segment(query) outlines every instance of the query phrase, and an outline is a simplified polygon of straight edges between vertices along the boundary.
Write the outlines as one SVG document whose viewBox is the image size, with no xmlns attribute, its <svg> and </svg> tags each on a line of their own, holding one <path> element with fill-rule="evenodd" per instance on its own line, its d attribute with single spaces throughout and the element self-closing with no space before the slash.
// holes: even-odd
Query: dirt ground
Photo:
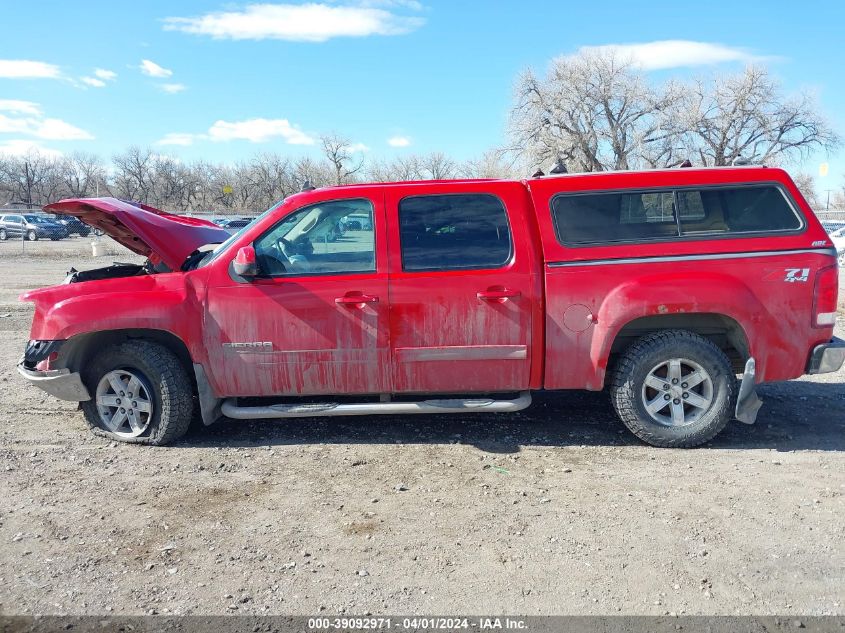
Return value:
<svg viewBox="0 0 845 633">
<path fill-rule="evenodd" d="M 432 417 L 390 417 L 226 423 L 192 432 L 172 448 L 147 448 L 108 442 L 89 435 L 75 405 L 54 400 L 21 380 L 14 369 L 28 336 L 31 308 L 15 300 L 20 291 L 60 281 L 70 265 L 94 265 L 86 239 L 36 245 L 39 258 L 0 244 L 0 580 L 0 614 L 224 614 L 411 614 L 845 614 L 845 372 L 762 387 L 764 407 L 755 426 L 734 423 L 709 446 L 693 450 L 653 449 L 638 442 L 617 423 L 604 393 L 539 394 L 534 406 L 518 414 Z M 840 319 L 837 334 L 845 337 L 845 320 Z"/>
</svg>

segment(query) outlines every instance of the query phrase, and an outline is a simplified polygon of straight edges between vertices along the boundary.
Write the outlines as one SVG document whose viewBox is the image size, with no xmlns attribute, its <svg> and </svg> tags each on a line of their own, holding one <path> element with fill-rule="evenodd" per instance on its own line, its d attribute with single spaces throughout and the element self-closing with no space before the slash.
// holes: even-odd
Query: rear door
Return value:
<svg viewBox="0 0 845 633">
<path fill-rule="evenodd" d="M 518 183 L 451 183 L 434 188 L 430 185 L 392 187 L 386 190 L 390 253 L 390 332 L 393 366 L 393 392 L 444 393 L 514 391 L 528 388 L 531 377 L 531 354 L 533 311 L 539 303 L 539 285 L 532 273 L 533 259 L 524 219 L 527 196 Z"/>
</svg>

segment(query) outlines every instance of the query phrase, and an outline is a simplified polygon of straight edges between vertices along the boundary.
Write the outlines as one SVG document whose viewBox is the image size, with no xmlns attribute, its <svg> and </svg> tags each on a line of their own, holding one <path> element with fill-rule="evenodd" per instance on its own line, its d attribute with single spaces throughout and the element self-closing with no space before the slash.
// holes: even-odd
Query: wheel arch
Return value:
<svg viewBox="0 0 845 633">
<path fill-rule="evenodd" d="M 180 361 L 189 376 L 194 376 L 193 362 L 187 345 L 183 340 L 171 332 L 163 329 L 141 328 L 128 328 L 124 329 L 105 330 L 77 335 L 69 338 L 62 352 L 64 365 L 72 371 L 79 371 L 88 362 L 92 359 L 97 352 L 107 347 L 117 345 L 129 340 L 144 340 L 156 342 L 174 353 Z"/>
<path fill-rule="evenodd" d="M 638 317 L 630 320 L 620 327 L 613 338 L 608 350 L 608 366 L 612 365 L 618 357 L 622 353 L 639 338 L 649 333 L 664 330 L 683 330 L 690 331 L 710 340 L 728 356 L 736 373 L 742 373 L 746 362 L 751 355 L 750 341 L 747 332 L 740 322 L 728 315 L 716 312 L 686 313 L 657 314 Z"/>
</svg>

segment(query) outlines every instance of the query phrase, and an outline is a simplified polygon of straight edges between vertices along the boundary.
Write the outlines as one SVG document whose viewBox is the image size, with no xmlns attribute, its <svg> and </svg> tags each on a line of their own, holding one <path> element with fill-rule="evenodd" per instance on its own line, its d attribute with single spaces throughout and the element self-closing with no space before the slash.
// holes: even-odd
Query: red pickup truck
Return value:
<svg viewBox="0 0 845 633">
<path fill-rule="evenodd" d="M 833 338 L 838 288 L 837 252 L 788 174 L 778 168 L 741 167 L 563 175 L 518 181 L 468 180 L 355 185 L 303 191 L 286 199 L 232 236 L 209 223 L 110 198 L 65 200 L 45 207 L 50 212 L 75 216 L 148 259 L 143 265 L 121 264 L 84 272 L 72 271 L 64 284 L 25 293 L 21 299 L 36 303 L 30 338 L 19 373 L 57 398 L 79 401 L 89 426 L 98 434 L 129 442 L 163 445 L 183 435 L 196 411 L 206 425 L 222 418 L 251 419 L 380 414 L 506 412 L 528 407 L 534 390 L 606 389 L 622 422 L 642 440 L 656 446 L 689 447 L 711 440 L 733 417 L 751 424 L 760 406 L 755 384 L 838 370 L 845 358 L 844 342 Z"/>
</svg>

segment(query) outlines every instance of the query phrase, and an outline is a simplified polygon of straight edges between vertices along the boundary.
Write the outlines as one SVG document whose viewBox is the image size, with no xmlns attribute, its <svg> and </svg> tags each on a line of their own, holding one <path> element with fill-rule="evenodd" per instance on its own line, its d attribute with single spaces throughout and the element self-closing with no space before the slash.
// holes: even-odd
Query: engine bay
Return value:
<svg viewBox="0 0 845 633">
<path fill-rule="evenodd" d="M 143 265 L 128 263 L 114 262 L 109 266 L 89 270 L 79 271 L 72 267 L 68 272 L 63 283 L 68 284 L 91 281 L 151 274 L 155 272 L 152 268 L 148 259 Z"/>
</svg>

